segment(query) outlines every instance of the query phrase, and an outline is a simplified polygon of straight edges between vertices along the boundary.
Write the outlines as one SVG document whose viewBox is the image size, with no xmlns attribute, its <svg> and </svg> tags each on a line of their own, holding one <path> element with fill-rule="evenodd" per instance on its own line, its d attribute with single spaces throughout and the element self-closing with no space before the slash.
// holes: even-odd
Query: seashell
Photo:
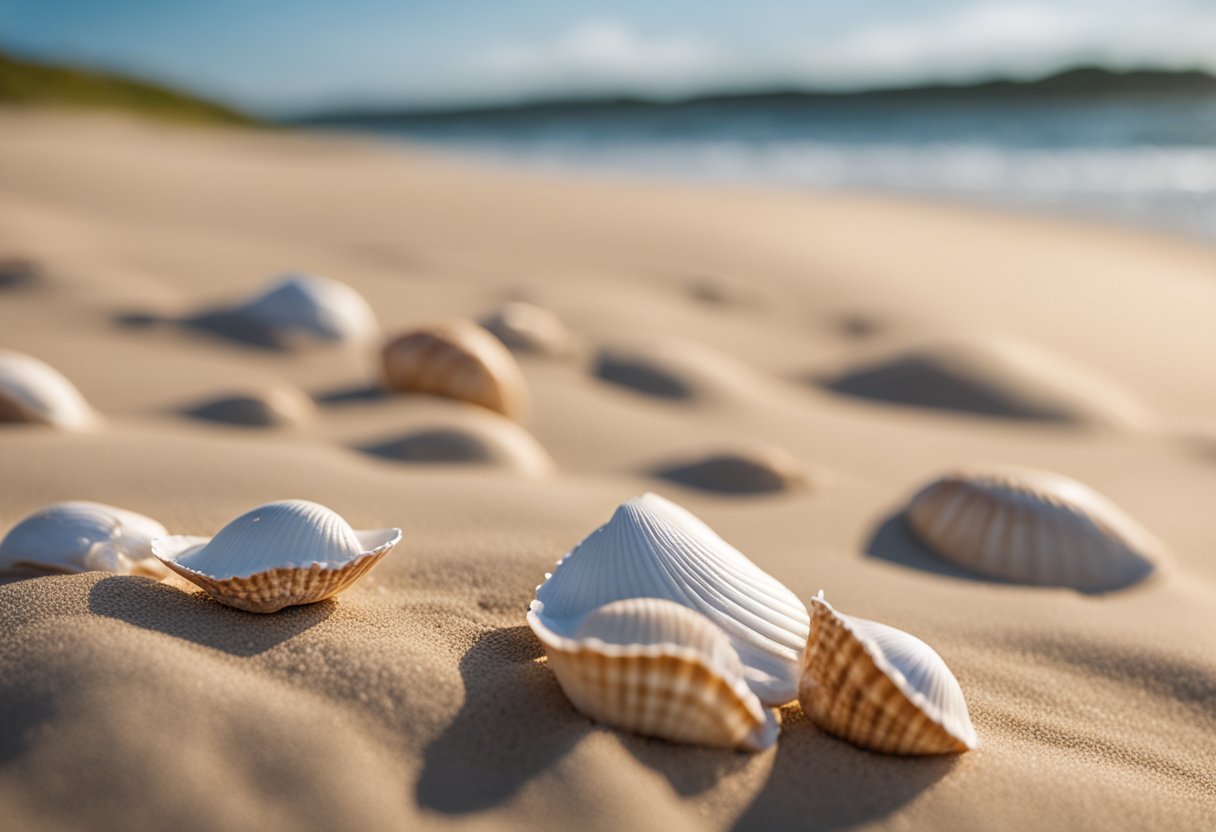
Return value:
<svg viewBox="0 0 1216 832">
<path fill-rule="evenodd" d="M 887 403 L 1010 419 L 1125 429 L 1142 427 L 1151 420 L 1142 406 L 1126 394 L 1088 370 L 1030 344 L 1006 338 L 971 337 L 912 344 L 901 349 L 880 351 L 872 360 L 849 369 L 835 377 L 824 380 L 824 386 L 837 393 Z"/>
<path fill-rule="evenodd" d="M 217 398 L 200 403 L 185 411 L 187 415 L 206 421 L 250 427 L 286 427 L 300 425 L 310 420 L 315 415 L 315 406 L 311 398 L 298 389 L 285 384 L 276 384 L 266 389 Z"/>
<path fill-rule="evenodd" d="M 260 506 L 231 521 L 212 538 L 189 536 L 160 537 L 152 542 L 153 554 L 177 574 L 199 586 L 219 602 L 250 612 L 271 613 L 292 605 L 315 603 L 344 591 L 378 563 L 401 539 L 400 528 L 355 532 L 343 518 L 324 506 L 304 500 L 285 500 Z"/>
<path fill-rule="evenodd" d="M 919 539 L 942 558 L 985 575 L 1026 584 L 1069 587 L 1088 592 L 1101 592 L 1127 586 L 1149 576 L 1167 557 L 1164 546 L 1123 511 L 1084 484 L 1058 474 L 1016 467 L 996 467 L 983 470 L 956 472 L 932 481 L 914 496 L 905 513 L 905 521 Z"/>
<path fill-rule="evenodd" d="M 494 335 L 513 352 L 560 356 L 570 355 L 575 349 L 575 338 L 562 321 L 551 311 L 523 301 L 512 301 L 506 303 L 485 317 L 481 322 L 482 326 Z"/>
<path fill-rule="evenodd" d="M 820 728 L 855 745 L 875 751 L 894 754 L 915 755 L 955 753 L 975 748 L 978 742 L 959 683 L 940 656 L 924 642 L 894 627 L 837 613 L 820 593 L 810 604 L 811 622 L 798 697 L 805 714 Z"/>
<path fill-rule="evenodd" d="M 59 372 L 39 359 L 19 352 L 5 350 L 0 352 L 0 422 L 39 423 L 66 429 L 86 429 L 97 422 L 96 415 L 75 386 Z"/>
<path fill-rule="evenodd" d="M 606 346 L 597 354 L 593 371 L 598 378 L 645 395 L 674 400 L 732 401 L 753 395 L 757 387 L 757 378 L 751 369 L 736 359 L 703 344 L 672 336 L 662 336 Z"/>
<path fill-rule="evenodd" d="M 780 728 L 772 711 L 765 709 L 743 679 L 744 668 L 727 635 L 704 616 L 675 602 L 656 598 L 636 598 L 611 602 L 583 616 L 570 637 L 549 630 L 535 611 L 527 613 L 529 624 L 543 644 L 550 666 L 567 696 L 579 710 L 599 722 L 633 732 L 683 743 L 758 751 L 774 743 Z"/>
<path fill-rule="evenodd" d="M 365 299 L 354 289 L 338 281 L 325 277 L 292 273 L 273 281 L 255 296 L 230 311 L 271 331 L 308 334 L 324 340 L 357 342 L 369 339 L 378 332 L 374 312 Z"/>
<path fill-rule="evenodd" d="M 45 280 L 44 272 L 40 265 L 34 260 L 19 256 L 0 257 L 0 290 L 14 290 L 35 288 Z"/>
<path fill-rule="evenodd" d="M 781 449 L 757 443 L 736 448 L 675 461 L 656 470 L 658 476 L 683 485 L 707 491 L 734 494 L 755 494 L 804 491 L 810 484 L 810 477 L 802 465 L 792 455 Z"/>
<path fill-rule="evenodd" d="M 743 663 L 745 680 L 764 705 L 780 705 L 795 698 L 801 656 L 808 630 L 807 609 L 792 592 L 719 537 L 708 526 L 685 509 L 651 492 L 620 505 L 610 521 L 589 535 L 559 562 L 553 574 L 539 587 L 530 609 L 546 628 L 560 636 L 573 637 L 581 620 L 593 609 L 625 598 L 658 598 L 672 601 L 702 613 L 726 633 Z"/>
<path fill-rule="evenodd" d="M 11 529 L 0 543 L 0 572 L 17 571 L 32 571 L 44 573 L 73 573 L 97 571 L 147 575 L 159 578 L 169 574 L 152 555 L 151 541 L 168 533 L 165 527 L 152 518 L 127 510 L 95 502 L 73 501 L 49 505 L 27 516 Z"/>
<path fill-rule="evenodd" d="M 454 319 L 443 323 L 421 327 L 405 333 L 390 341 L 384 348 L 382 358 L 386 386 L 394 391 L 427 393 L 473 403 L 516 419 L 522 416 L 527 404 L 528 394 L 522 372 L 514 358 L 502 343 L 482 327 L 466 319 Z"/>
</svg>

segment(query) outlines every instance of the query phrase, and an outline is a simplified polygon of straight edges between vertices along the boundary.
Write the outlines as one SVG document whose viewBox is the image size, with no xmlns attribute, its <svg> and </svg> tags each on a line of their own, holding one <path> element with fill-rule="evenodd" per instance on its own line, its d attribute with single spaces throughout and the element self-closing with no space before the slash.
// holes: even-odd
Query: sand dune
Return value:
<svg viewBox="0 0 1216 832">
<path fill-rule="evenodd" d="M 1211 364 L 1216 254 L 1199 245 L 1108 229 L 897 201 L 522 176 L 333 137 L 175 129 L 94 117 L 4 113 L 0 118 L 0 255 L 37 263 L 39 290 L 0 293 L 0 345 L 41 358 L 72 381 L 105 421 L 87 431 L 0 425 L 0 531 L 52 500 L 93 499 L 145 513 L 179 534 L 209 534 L 259 502 L 296 497 L 328 504 L 358 528 L 402 527 L 404 542 L 338 600 L 261 617 L 228 609 L 186 585 L 96 572 L 0 584 L 0 803 L 12 829 L 740 828 L 1208 829 L 1216 810 L 1216 525 L 1210 516 L 1216 465 L 1172 432 L 1125 428 L 1185 424 L 1188 437 L 1216 435 L 1216 387 L 1201 382 Z M 649 489 L 679 501 L 804 600 L 823 588 L 838 609 L 894 625 L 930 642 L 960 679 L 981 744 L 958 758 L 904 759 L 867 753 L 819 732 L 790 705 L 777 746 L 756 756 L 681 746 L 615 732 L 586 720 L 562 695 L 523 616 L 544 573 L 623 501 Z M 377 343 L 274 350 L 178 325 L 122 325 L 132 311 L 172 320 L 253 292 L 270 277 L 299 266 L 342 280 L 368 300 L 386 334 L 454 316 L 475 318 L 517 296 L 551 312 L 610 363 L 518 354 L 533 405 L 521 427 L 460 401 L 380 393 Z M 895 519 L 919 483 L 958 464 L 1016 463 L 1065 473 L 1103 492 L 1169 545 L 1177 562 L 1168 575 L 1106 596 L 1012 585 L 964 573 L 921 550 Z M 283 384 L 314 399 L 316 415 L 291 430 L 239 429 L 191 417 L 183 409 L 235 395 L 258 397 Z M 811 489 L 741 495 L 712 485 L 785 471 L 792 461 L 813 476 Z M 986 344 L 988 334 L 1027 347 L 1031 360 L 969 346 L 938 352 L 927 343 Z M 811 369 L 821 378 L 849 378 L 866 400 L 802 383 Z M 690 294 L 690 275 L 726 275 L 733 288 Z M 752 443 L 783 449 L 782 464 L 764 462 Z M 663 479 L 674 465 L 699 488 Z M 932 407 L 900 406 L 930 390 Z M 546 476 L 523 476 L 543 458 Z"/>
</svg>

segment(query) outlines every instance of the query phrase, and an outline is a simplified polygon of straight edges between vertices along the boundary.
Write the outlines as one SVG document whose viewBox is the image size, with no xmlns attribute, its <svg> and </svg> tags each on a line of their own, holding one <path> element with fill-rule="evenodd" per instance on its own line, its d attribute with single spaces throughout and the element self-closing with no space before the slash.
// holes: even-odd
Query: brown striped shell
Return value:
<svg viewBox="0 0 1216 832">
<path fill-rule="evenodd" d="M 950 473 L 926 485 L 911 501 L 905 513 L 905 521 L 920 540 L 941 557 L 981 574 L 1025 584 L 1069 587 L 1088 592 L 1108 591 L 1133 584 L 1148 576 L 1166 558 L 1163 545 L 1115 505 L 1083 484 L 1058 474 L 1029 469 L 1006 467 Z"/>
<path fill-rule="evenodd" d="M 704 616 L 675 602 L 656 598 L 632 598 L 609 603 L 585 615 L 572 638 L 552 632 L 534 610 L 528 613 L 529 624 L 543 644 L 549 663 L 566 695 L 579 710 L 599 722 L 633 732 L 677 742 L 716 747 L 761 750 L 775 742 L 779 729 L 775 714 L 762 706 L 743 678 L 743 666 L 727 635 Z"/>
<path fill-rule="evenodd" d="M 426 393 L 473 403 L 515 419 L 521 418 L 526 410 L 528 397 L 526 384 L 517 362 L 500 340 L 477 324 L 465 319 L 454 320 L 413 329 L 391 340 L 383 349 L 382 360 L 385 385 L 393 391 Z"/>
<path fill-rule="evenodd" d="M 839 614 L 820 595 L 809 603 L 811 626 L 799 689 L 799 701 L 805 713 L 819 728 L 862 748 L 891 754 L 922 755 L 963 752 L 978 745 L 960 685 L 939 655 L 931 647 L 907 633 L 879 623 Z"/>
</svg>

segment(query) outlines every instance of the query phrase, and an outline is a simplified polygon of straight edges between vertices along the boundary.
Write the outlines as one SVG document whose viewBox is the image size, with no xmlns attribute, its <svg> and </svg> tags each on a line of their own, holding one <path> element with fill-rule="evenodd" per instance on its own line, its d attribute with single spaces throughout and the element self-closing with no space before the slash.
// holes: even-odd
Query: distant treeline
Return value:
<svg viewBox="0 0 1216 832">
<path fill-rule="evenodd" d="M 228 107 L 159 85 L 111 73 L 74 67 L 54 65 L 23 59 L 0 52 L 0 105 L 80 107 L 127 111 L 148 116 L 181 122 L 248 125 L 258 123 L 257 119 Z"/>
<path fill-rule="evenodd" d="M 1034 80 L 994 80 L 962 85 L 928 85 L 841 92 L 787 89 L 704 95 L 672 101 L 633 97 L 549 99 L 514 104 L 458 108 L 332 111 L 295 119 L 300 123 L 351 123 L 392 122 L 396 123 L 447 122 L 501 118 L 524 118 L 540 116 L 615 114 L 631 111 L 691 109 L 713 107 L 800 107 L 867 102 L 963 101 L 974 100 L 1162 95 L 1216 95 L 1216 77 L 1200 70 L 1144 70 L 1118 71 L 1100 67 L 1079 67 Z"/>
</svg>

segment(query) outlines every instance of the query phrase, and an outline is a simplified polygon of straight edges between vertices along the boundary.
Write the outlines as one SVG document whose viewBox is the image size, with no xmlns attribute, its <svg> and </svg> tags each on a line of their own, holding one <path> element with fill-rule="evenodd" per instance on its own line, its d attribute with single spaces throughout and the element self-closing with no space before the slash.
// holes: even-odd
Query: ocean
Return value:
<svg viewBox="0 0 1216 832">
<path fill-rule="evenodd" d="M 1074 96 L 1001 99 L 886 100 L 850 99 L 812 103 L 758 102 L 590 109 L 557 108 L 547 111 L 346 123 L 337 125 L 503 162 L 547 169 L 583 169 L 610 173 L 764 184 L 820 190 L 855 189 L 934 196 L 1133 223 L 1216 239 L 1216 97 L 1188 93 L 1084 98 Z"/>
</svg>

